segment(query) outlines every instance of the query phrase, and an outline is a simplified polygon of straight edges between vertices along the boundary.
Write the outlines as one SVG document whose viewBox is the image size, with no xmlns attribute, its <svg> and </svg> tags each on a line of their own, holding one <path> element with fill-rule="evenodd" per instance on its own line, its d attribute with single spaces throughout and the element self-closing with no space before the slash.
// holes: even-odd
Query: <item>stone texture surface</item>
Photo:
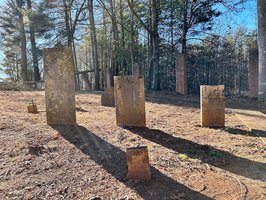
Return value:
<svg viewBox="0 0 266 200">
<path fill-rule="evenodd" d="M 44 66 L 45 74 L 44 73 L 45 89 L 46 108 L 47 122 L 49 124 L 75 124 L 76 122 L 75 92 L 75 78 L 73 60 L 72 53 L 70 48 L 53 48 L 49 49 L 43 49 Z"/>
<path fill-rule="evenodd" d="M 116 118 L 118 126 L 130 126 L 145 127 L 146 125 L 145 105 L 144 84 L 144 80 L 143 76 L 114 76 L 114 89 L 116 109 Z"/>
<path fill-rule="evenodd" d="M 225 123 L 225 116 L 224 95 L 224 86 L 222 85 L 215 86 L 207 85 L 204 85 L 200 86 L 200 94 L 201 114 L 201 126 L 204 127 L 224 127 Z"/>
<path fill-rule="evenodd" d="M 176 57 L 176 92 L 180 93 L 181 94 L 186 95 L 187 93 L 187 59 L 186 55 L 182 54 L 178 54 Z"/>
<path fill-rule="evenodd" d="M 141 72 L 140 67 L 138 63 L 134 63 L 136 64 L 133 64 L 132 71 L 132 75 L 137 76 L 141 75 L 140 72 L 140 70 Z"/>
<path fill-rule="evenodd" d="M 149 159 L 148 150 L 149 149 L 145 146 L 141 147 L 129 148 L 126 150 L 127 155 L 128 171 L 128 178 L 132 179 L 149 180 L 151 177 Z"/>
<path fill-rule="evenodd" d="M 248 61 L 248 96 L 254 98 L 258 97 L 258 49 L 256 48 L 254 48 L 249 50 Z"/>
<path fill-rule="evenodd" d="M 102 91 L 101 98 L 101 105 L 104 106 L 115 107 L 114 89 L 113 87 L 108 87 L 110 88 L 106 88 L 104 91 L 103 93 Z"/>
<path fill-rule="evenodd" d="M 38 113 L 37 105 L 33 103 L 29 104 L 27 107 L 28 113 Z"/>
</svg>

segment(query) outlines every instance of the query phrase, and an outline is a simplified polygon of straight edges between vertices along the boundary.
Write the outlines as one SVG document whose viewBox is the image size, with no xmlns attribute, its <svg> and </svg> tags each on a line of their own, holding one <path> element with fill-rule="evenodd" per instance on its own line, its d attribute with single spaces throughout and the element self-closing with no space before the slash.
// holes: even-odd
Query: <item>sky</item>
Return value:
<svg viewBox="0 0 266 200">
<path fill-rule="evenodd" d="M 253 30 L 257 29 L 257 15 L 256 0 L 249 0 L 244 6 L 245 9 L 240 9 L 244 7 L 240 7 L 238 11 L 231 12 L 227 11 L 224 7 L 219 7 L 219 8 L 223 13 L 223 15 L 215 19 L 214 31 L 220 34 L 226 33 L 224 32 L 227 31 L 230 26 L 232 30 L 234 30 L 240 26 L 244 27 L 248 30 Z M 1 70 L 1 65 L 3 58 L 3 53 L 1 49 L 0 50 L 0 68 Z M 4 74 L 3 74 L 0 69 L 0 79 L 4 78 Z M 0 5 L 4 4 L 5 0 L 0 0 Z"/>
<path fill-rule="evenodd" d="M 257 29 L 257 1 L 255 0 L 250 0 L 243 5 L 244 6 L 239 6 L 237 11 L 231 12 L 222 7 L 220 9 L 223 13 L 223 15 L 222 15 L 215 20 L 216 27 L 225 28 L 230 26 L 233 30 L 236 27 L 242 26 L 248 29 L 249 30 L 253 30 Z"/>
</svg>

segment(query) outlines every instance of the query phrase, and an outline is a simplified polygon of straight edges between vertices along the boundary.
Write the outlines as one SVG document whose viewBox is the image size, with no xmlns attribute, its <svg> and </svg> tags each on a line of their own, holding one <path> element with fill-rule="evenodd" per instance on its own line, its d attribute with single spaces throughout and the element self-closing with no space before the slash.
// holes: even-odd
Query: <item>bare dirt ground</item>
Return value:
<svg viewBox="0 0 266 200">
<path fill-rule="evenodd" d="M 2 92 L 0 94 L 0 199 L 134 199 L 223 199 L 227 200 L 236 199 L 242 199 L 261 200 L 266 199 L 266 139 L 265 135 L 256 136 L 250 133 L 240 120 L 228 109 L 226 113 L 226 128 L 222 129 L 200 128 L 200 111 L 198 107 L 198 99 L 194 97 L 182 97 L 167 95 L 148 95 L 146 105 L 147 128 L 131 128 L 125 129 L 116 126 L 115 113 L 115 108 L 105 107 L 100 106 L 100 93 L 80 93 L 76 95 L 77 115 L 77 126 L 50 126 L 46 124 L 44 92 Z M 148 145 L 152 177 L 151 181 L 136 181 L 127 179 L 126 148 L 139 145 Z M 35 101 L 41 113 L 35 114 L 26 113 L 26 107 L 31 99 Z M 234 103 L 240 105 L 253 106 L 249 102 Z"/>
</svg>

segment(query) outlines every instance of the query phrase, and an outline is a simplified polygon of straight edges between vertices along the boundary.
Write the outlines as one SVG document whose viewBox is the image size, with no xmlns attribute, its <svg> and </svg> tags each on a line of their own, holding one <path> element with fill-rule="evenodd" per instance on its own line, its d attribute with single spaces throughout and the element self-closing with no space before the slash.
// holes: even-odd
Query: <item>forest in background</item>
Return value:
<svg viewBox="0 0 266 200">
<path fill-rule="evenodd" d="M 188 90 L 190 94 L 197 94 L 201 84 L 225 84 L 226 90 L 233 94 L 245 95 L 248 88 L 248 70 L 247 66 L 249 49 L 257 48 L 257 33 L 241 27 L 224 29 L 222 34 L 213 29 L 215 18 L 230 12 L 241 12 L 246 1 L 240 0 L 167 0 L 163 1 L 155 0 L 41 0 L 34 1 L 30 0 L 7 0 L 0 8 L 2 14 L 0 18 L 1 49 L 4 55 L 3 63 L 1 63 L 2 69 L 9 77 L 9 81 L 39 81 L 43 79 L 42 48 L 68 47 L 72 49 L 76 75 L 77 89 L 100 90 L 106 88 L 114 75 L 130 75 L 132 71 L 132 66 L 138 64 L 141 68 L 141 72 L 145 77 L 145 89 L 175 91 L 175 58 L 178 53 L 187 54 L 188 60 Z"/>
</svg>

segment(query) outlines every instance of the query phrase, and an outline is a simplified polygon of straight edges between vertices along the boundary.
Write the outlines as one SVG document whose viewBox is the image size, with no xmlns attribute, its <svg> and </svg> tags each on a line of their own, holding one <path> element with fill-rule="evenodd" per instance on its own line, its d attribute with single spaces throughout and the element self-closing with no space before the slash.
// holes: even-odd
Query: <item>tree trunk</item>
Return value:
<svg viewBox="0 0 266 200">
<path fill-rule="evenodd" d="M 183 5 L 183 25 L 182 30 L 181 45 L 181 52 L 182 54 L 186 54 L 186 46 L 187 40 L 186 36 L 187 38 L 188 27 L 188 23 L 187 21 L 188 15 L 187 11 L 188 7 L 188 0 L 184 0 Z"/>
<path fill-rule="evenodd" d="M 99 64 L 98 57 L 97 46 L 97 42 L 95 26 L 94 18 L 93 5 L 93 0 L 88 0 L 88 8 L 89 14 L 90 28 L 90 32 L 92 48 L 92 53 L 93 63 L 95 71 L 95 89 L 97 90 L 101 89 L 99 87 Z"/>
<path fill-rule="evenodd" d="M 115 1 L 111 0 L 110 1 L 110 12 L 111 16 L 112 30 L 113 48 L 112 53 L 113 57 L 112 58 L 112 64 L 113 74 L 111 75 L 119 75 L 119 69 L 117 64 L 118 46 L 118 41 L 119 39 L 118 34 L 118 30 L 116 14 L 115 9 Z"/>
<path fill-rule="evenodd" d="M 264 0 L 259 0 L 257 1 L 258 5 L 258 40 L 259 60 L 259 88 L 258 96 L 260 100 L 265 101 L 266 101 L 266 1 Z"/>
<path fill-rule="evenodd" d="M 40 74 L 38 64 L 38 60 L 36 44 L 35 36 L 35 32 L 34 28 L 31 24 L 31 23 L 30 21 L 29 27 L 30 39 L 31 45 L 32 57 L 33 61 L 34 77 L 34 81 L 40 81 L 41 77 L 40 79 Z M 27 0 L 27 6 L 28 10 L 31 10 L 32 9 L 31 0 Z"/>
<path fill-rule="evenodd" d="M 160 88 L 159 66 L 159 42 L 158 23 L 158 16 L 159 4 L 159 0 L 152 0 L 151 3 L 151 19 L 152 17 L 151 23 L 152 29 L 151 36 L 152 50 L 153 56 L 152 54 L 153 68 L 153 80 L 152 89 L 155 90 L 159 90 Z"/>
<path fill-rule="evenodd" d="M 26 39 L 24 23 L 23 18 L 24 18 L 22 13 L 19 9 L 19 19 L 20 36 L 20 40 L 21 58 L 21 64 L 20 77 L 21 81 L 28 81 L 27 70 L 27 61 L 26 44 Z M 22 0 L 18 0 L 17 2 L 18 8 L 21 9 L 22 7 Z"/>
<path fill-rule="evenodd" d="M 70 47 L 72 46 L 72 34 L 70 22 L 69 9 L 70 9 L 68 4 L 66 0 L 63 0 L 64 8 L 64 17 L 66 29 L 67 39 L 67 46 Z"/>
</svg>

